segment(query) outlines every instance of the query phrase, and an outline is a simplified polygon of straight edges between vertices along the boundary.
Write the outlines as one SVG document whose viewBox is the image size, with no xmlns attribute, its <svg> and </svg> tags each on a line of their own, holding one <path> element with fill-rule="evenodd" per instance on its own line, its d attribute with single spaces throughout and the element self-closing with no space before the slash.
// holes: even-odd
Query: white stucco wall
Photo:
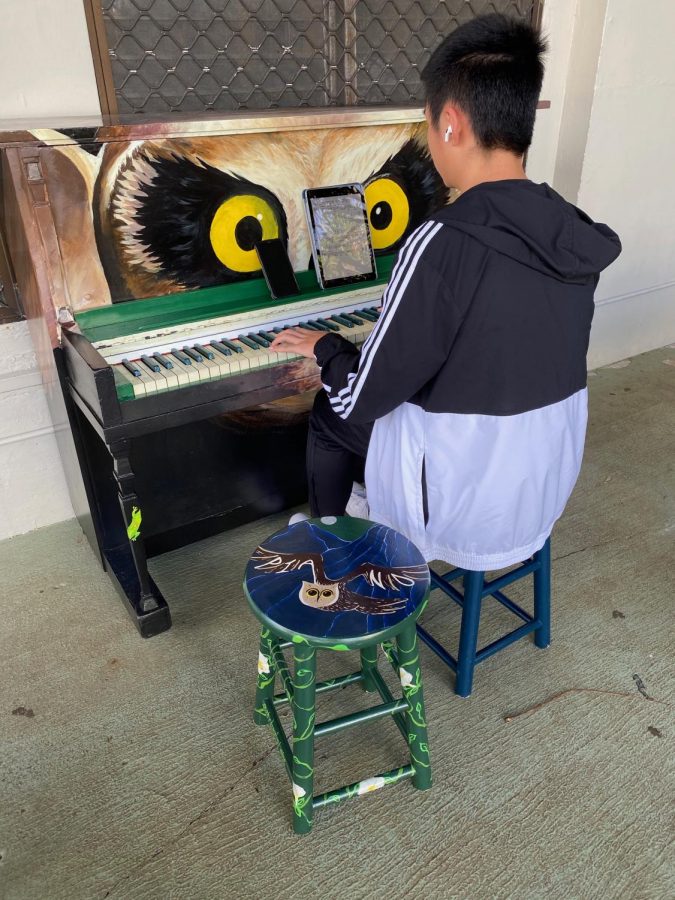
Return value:
<svg viewBox="0 0 675 900">
<path fill-rule="evenodd" d="M 98 115 L 100 111 L 91 52 L 89 46 L 83 0 L 0 0 L 0 119 L 61 116 Z"/>
<path fill-rule="evenodd" d="M 72 510 L 57 449 L 55 436 L 26 321 L 0 326 L 0 540 L 18 534 L 71 517 Z"/>
<path fill-rule="evenodd" d="M 675 167 L 673 163 L 675 140 L 675 58 L 672 39 L 675 34 L 675 2 L 671 0 L 650 0 L 649 4 L 637 4 L 632 0 L 607 0 L 607 10 L 578 198 L 579 205 L 614 228 L 622 238 L 623 254 L 602 278 L 597 294 L 591 358 L 593 364 L 602 364 L 675 342 L 675 253 L 673 249 L 673 227 L 675 204 Z"/>
<path fill-rule="evenodd" d="M 675 172 L 672 161 L 675 138 L 675 57 L 671 49 L 675 26 L 674 0 L 651 0 L 647 5 L 623 0 L 545 0 L 544 25 L 551 43 L 543 96 L 552 101 L 552 109 L 539 112 L 527 173 L 536 181 L 546 181 L 597 220 L 608 223 L 621 237 L 624 253 L 602 276 L 596 296 L 596 310 L 589 353 L 589 366 L 604 365 L 675 341 L 675 255 L 672 250 L 671 226 L 675 204 Z"/>
</svg>

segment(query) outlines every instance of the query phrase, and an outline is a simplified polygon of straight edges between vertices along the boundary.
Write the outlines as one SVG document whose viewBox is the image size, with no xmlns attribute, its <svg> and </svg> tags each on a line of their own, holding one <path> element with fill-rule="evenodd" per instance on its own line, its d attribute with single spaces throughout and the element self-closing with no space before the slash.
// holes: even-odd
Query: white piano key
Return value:
<svg viewBox="0 0 675 900">
<path fill-rule="evenodd" d="M 133 375 L 121 364 L 115 364 L 113 367 L 118 376 L 124 381 L 131 385 L 133 389 L 135 398 L 142 397 L 146 395 L 145 385 L 139 377 Z"/>
<path fill-rule="evenodd" d="M 180 380 L 182 378 L 187 379 L 187 384 L 194 384 L 201 381 L 199 374 L 195 369 L 193 363 L 187 365 L 173 355 L 172 360 L 175 371 Z"/>
<path fill-rule="evenodd" d="M 215 360 L 210 360 L 206 357 L 202 357 L 202 361 L 200 365 L 204 367 L 209 373 L 208 377 L 211 379 L 216 379 L 221 377 L 222 373 L 220 363 Z"/>
<path fill-rule="evenodd" d="M 152 370 L 144 363 L 140 360 L 135 360 L 134 362 L 142 373 L 142 378 L 148 378 L 154 382 L 156 392 L 162 392 L 168 389 L 167 381 L 161 373 L 157 373 Z"/>
</svg>

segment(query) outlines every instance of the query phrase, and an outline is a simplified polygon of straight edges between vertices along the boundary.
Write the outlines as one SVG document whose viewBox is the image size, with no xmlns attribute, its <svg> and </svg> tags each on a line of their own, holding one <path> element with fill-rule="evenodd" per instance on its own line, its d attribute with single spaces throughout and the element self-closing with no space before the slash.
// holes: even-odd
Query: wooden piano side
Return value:
<svg viewBox="0 0 675 900">
<path fill-rule="evenodd" d="M 75 442 L 78 438 L 67 396 L 62 386 L 65 382 L 65 363 L 59 341 L 57 309 L 67 303 L 59 249 L 46 186 L 39 163 L 39 147 L 34 140 L 31 146 L 9 145 L 0 150 L 2 196 L 1 200 L 7 246 L 37 359 L 74 512 L 95 551 L 100 555 L 98 535 L 91 514 L 92 490 L 79 460 Z"/>
</svg>

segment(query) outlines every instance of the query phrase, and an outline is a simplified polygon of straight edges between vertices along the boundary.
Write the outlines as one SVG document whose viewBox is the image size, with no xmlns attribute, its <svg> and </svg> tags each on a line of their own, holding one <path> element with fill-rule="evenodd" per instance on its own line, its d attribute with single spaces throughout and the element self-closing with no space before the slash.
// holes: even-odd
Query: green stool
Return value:
<svg viewBox="0 0 675 900">
<path fill-rule="evenodd" d="M 291 782 L 293 793 L 293 828 L 297 834 L 311 831 L 314 809 L 362 794 L 410 777 L 416 789 L 425 790 L 432 786 L 421 673 L 415 625 L 429 597 L 430 573 L 419 551 L 403 536 L 391 529 L 362 519 L 326 517 L 293 524 L 269 537 L 255 552 L 248 564 L 243 587 L 253 612 L 262 624 L 254 721 L 272 726 Z M 314 792 L 314 738 L 359 723 L 376 719 L 391 715 L 409 745 L 409 764 L 316 796 Z M 315 720 L 315 694 L 359 682 L 364 690 L 379 693 L 382 704 L 319 724 Z M 324 682 L 316 682 L 316 650 L 360 651 L 360 670 Z M 395 699 L 377 669 L 379 644 L 402 681 L 403 698 Z M 286 702 L 291 705 L 293 726 L 292 742 L 288 740 L 275 709 Z M 292 675 L 282 649 L 293 647 L 294 671 Z M 277 675 L 284 690 L 275 695 Z"/>
</svg>

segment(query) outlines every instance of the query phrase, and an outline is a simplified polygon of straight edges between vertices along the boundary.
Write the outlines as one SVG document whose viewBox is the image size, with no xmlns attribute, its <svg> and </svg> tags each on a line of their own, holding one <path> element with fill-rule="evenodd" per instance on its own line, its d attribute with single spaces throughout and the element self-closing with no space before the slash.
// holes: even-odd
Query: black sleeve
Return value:
<svg viewBox="0 0 675 900">
<path fill-rule="evenodd" d="M 410 399 L 439 371 L 447 357 L 462 320 L 449 290 L 436 269 L 427 259 L 429 243 L 443 226 L 432 222 L 422 236 L 428 240 L 410 240 L 402 250 L 385 293 L 382 314 L 360 353 L 352 344 L 337 335 L 326 335 L 316 345 L 315 352 L 323 383 L 334 411 L 343 418 L 358 424 L 374 421 Z"/>
</svg>

